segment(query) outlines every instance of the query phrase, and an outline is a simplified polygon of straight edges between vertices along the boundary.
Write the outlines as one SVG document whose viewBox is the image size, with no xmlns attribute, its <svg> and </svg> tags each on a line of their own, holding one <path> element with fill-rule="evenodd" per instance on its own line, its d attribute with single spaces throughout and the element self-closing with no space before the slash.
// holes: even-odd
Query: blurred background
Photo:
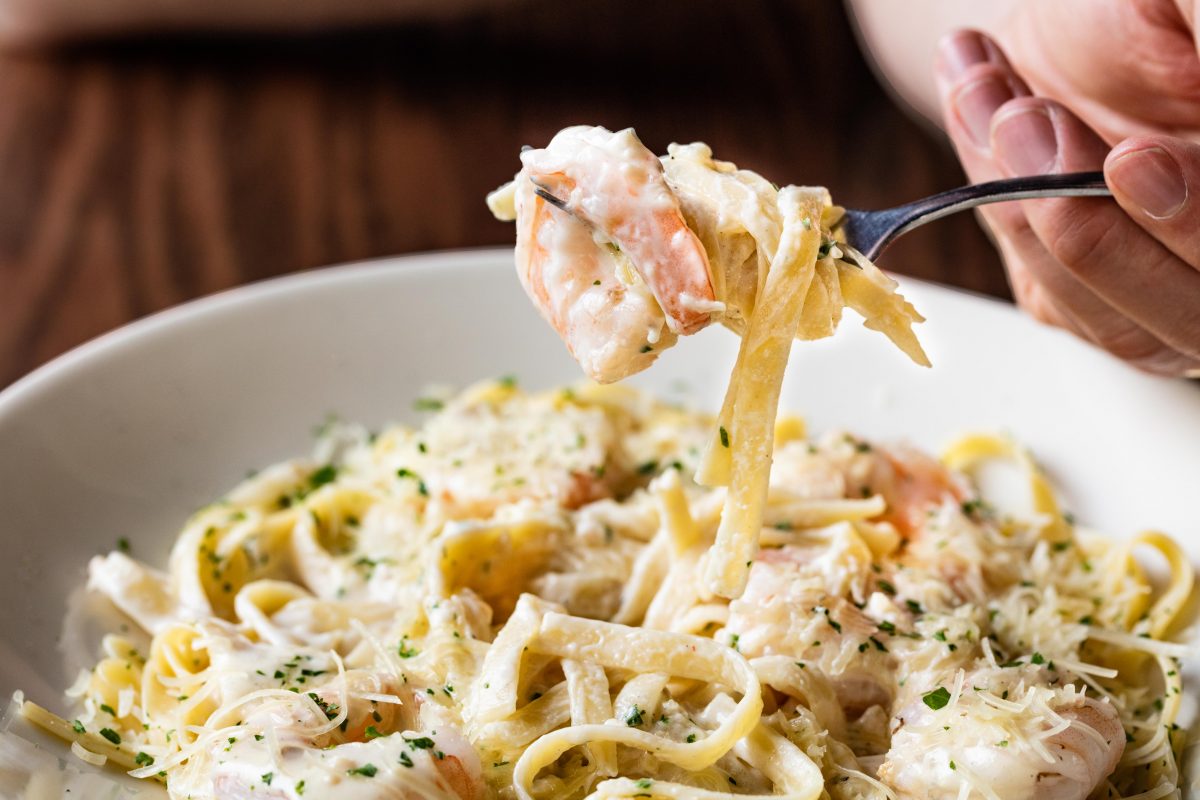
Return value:
<svg viewBox="0 0 1200 800">
<path fill-rule="evenodd" d="M 541 145 L 566 124 L 631 125 L 656 153 L 672 141 L 706 140 L 718 155 L 778 182 L 830 186 L 836 203 L 867 208 L 894 205 L 963 183 L 963 176 L 943 135 L 904 112 L 879 84 L 860 52 L 846 8 L 832 0 L 705 2 L 698 0 L 609 0 L 581 4 L 551 0 L 454 0 L 426 13 L 396 5 L 387 24 L 364 25 L 351 1 L 333 18 L 305 15 L 299 1 L 296 24 L 272 31 L 249 19 L 240 34 L 197 33 L 194 24 L 151 18 L 142 26 L 60 10 L 82 0 L 0 0 L 0 30 L 8 42 L 0 52 L 0 388 L 86 339 L 171 305 L 247 282 L 340 262 L 433 249 L 512 244 L 512 226 L 491 219 L 483 195 L 516 173 L 521 144 Z M 998 258 L 971 215 L 959 215 L 906 236 L 879 261 L 883 268 L 1005 298 L 1009 290 Z"/>
</svg>

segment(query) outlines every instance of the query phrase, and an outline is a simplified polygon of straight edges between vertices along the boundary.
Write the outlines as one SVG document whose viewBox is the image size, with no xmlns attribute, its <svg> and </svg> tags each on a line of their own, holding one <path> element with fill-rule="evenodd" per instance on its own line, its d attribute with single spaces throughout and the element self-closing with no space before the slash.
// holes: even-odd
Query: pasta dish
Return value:
<svg viewBox="0 0 1200 800">
<path fill-rule="evenodd" d="M 517 269 L 529 294 L 595 382 L 531 393 L 507 377 L 420 401 L 424 422 L 372 432 L 347 422 L 324 426 L 311 456 L 280 463 L 249 477 L 186 522 L 162 571 L 119 549 L 90 562 L 88 584 L 132 622 L 104 639 L 102 658 L 69 689 L 75 712 L 65 718 L 26 701 L 23 716 L 67 740 L 78 757 L 164 784 L 172 800 L 678 798 L 1070 800 L 1179 797 L 1183 690 L 1179 662 L 1193 650 L 1174 641 L 1192 593 L 1193 570 L 1177 544 L 1158 531 L 1115 541 L 1077 524 L 1027 450 L 1001 436 L 967 435 L 937 457 L 838 430 L 811 437 L 802 418 L 777 413 L 780 381 L 792 340 L 831 336 L 848 306 L 918 363 L 928 363 L 910 327 L 921 319 L 886 276 L 837 238 L 838 209 L 823 190 L 776 186 L 712 157 L 705 145 L 674 146 L 660 161 L 628 132 L 575 128 L 523 156 L 523 173 L 489 199 L 495 212 L 518 221 Z M 611 382 L 646 367 L 675 340 L 718 321 L 743 340 L 724 405 L 715 416 L 684 409 Z M 992 461 L 1010 465 L 1028 491 L 1028 508 L 1001 508 L 980 494 L 974 476 Z M 1169 575 L 1155 582 L 1134 557 L 1141 550 L 1166 560 Z"/>
</svg>

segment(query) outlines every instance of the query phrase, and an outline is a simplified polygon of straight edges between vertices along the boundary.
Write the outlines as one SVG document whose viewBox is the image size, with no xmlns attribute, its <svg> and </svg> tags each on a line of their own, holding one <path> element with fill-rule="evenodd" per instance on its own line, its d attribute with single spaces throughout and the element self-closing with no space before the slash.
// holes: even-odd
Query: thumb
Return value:
<svg viewBox="0 0 1200 800">
<path fill-rule="evenodd" d="M 1200 144 L 1165 136 L 1139 136 L 1122 141 L 1108 154 L 1104 166 L 1106 179 L 1118 203 L 1144 230 L 1168 248 L 1180 259 L 1194 268 L 1200 269 L 1200 203 L 1194 195 L 1200 190 Z"/>
</svg>

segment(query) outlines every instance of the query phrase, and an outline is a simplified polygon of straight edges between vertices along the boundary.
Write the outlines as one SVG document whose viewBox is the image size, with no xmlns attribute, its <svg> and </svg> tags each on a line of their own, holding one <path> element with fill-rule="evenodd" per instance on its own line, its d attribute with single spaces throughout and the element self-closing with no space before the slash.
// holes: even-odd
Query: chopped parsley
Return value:
<svg viewBox="0 0 1200 800">
<path fill-rule="evenodd" d="M 269 772 L 262 775 L 261 778 L 262 782 L 269 787 L 272 783 L 274 775 L 273 772 Z"/>
<path fill-rule="evenodd" d="M 404 740 L 413 750 L 432 749 L 435 745 L 434 740 L 428 737 L 417 737 L 412 739 L 406 738 Z"/>
<path fill-rule="evenodd" d="M 643 724 L 643 713 L 635 703 L 626 715 L 625 720 L 626 725 L 633 727 Z"/>
<path fill-rule="evenodd" d="M 970 517 L 975 517 L 981 514 L 987 513 L 989 509 L 986 502 L 980 498 L 975 498 L 963 502 L 961 505 L 961 510 L 964 515 Z"/>
<path fill-rule="evenodd" d="M 323 700 L 320 696 L 313 692 L 309 692 L 307 695 L 321 710 L 326 715 L 327 719 L 331 720 L 337 716 L 339 712 L 339 707 L 335 704 L 329 703 Z"/>
<path fill-rule="evenodd" d="M 403 766 L 407 768 L 413 767 L 413 762 L 411 758 L 407 752 L 401 752 L 399 759 L 399 763 Z"/>
<path fill-rule="evenodd" d="M 881 579 L 877 581 L 877 586 L 879 590 L 890 596 L 894 596 L 896 594 L 896 590 L 893 584 L 885 580 Z"/>
<path fill-rule="evenodd" d="M 429 493 L 428 489 L 424 481 L 418 474 L 407 468 L 402 467 L 397 469 L 397 477 L 403 479 L 407 478 L 416 481 L 419 494 L 424 497 L 428 497 Z"/>
<path fill-rule="evenodd" d="M 398 647 L 398 653 L 399 657 L 404 659 L 411 658 L 418 655 L 419 651 L 408 644 L 408 635 L 403 635 Z"/>
<path fill-rule="evenodd" d="M 135 763 L 140 766 L 145 766 L 152 765 L 156 759 L 144 752 L 139 751 L 135 757 Z"/>
<path fill-rule="evenodd" d="M 375 777 L 378 771 L 376 766 L 370 763 L 368 763 L 346 771 L 348 775 L 370 778 Z"/>
<path fill-rule="evenodd" d="M 922 695 L 922 699 L 926 706 L 934 710 L 939 710 L 945 707 L 949 702 L 951 697 L 950 692 L 944 687 L 940 686 L 935 689 Z"/>
<path fill-rule="evenodd" d="M 314 490 L 335 480 L 338 473 L 338 468 L 332 464 L 327 464 L 314 471 L 309 477 L 309 488 Z"/>
<path fill-rule="evenodd" d="M 721 444 L 724 448 L 729 448 L 730 444 L 730 438 L 728 432 L 724 426 L 719 426 L 719 433 Z"/>
<path fill-rule="evenodd" d="M 77 719 L 72 721 L 72 729 L 77 733 L 82 734 L 86 732 L 85 726 Z"/>
<path fill-rule="evenodd" d="M 101 736 L 116 746 L 121 744 L 121 737 L 117 732 L 109 728 L 102 728 L 99 732 Z"/>
</svg>

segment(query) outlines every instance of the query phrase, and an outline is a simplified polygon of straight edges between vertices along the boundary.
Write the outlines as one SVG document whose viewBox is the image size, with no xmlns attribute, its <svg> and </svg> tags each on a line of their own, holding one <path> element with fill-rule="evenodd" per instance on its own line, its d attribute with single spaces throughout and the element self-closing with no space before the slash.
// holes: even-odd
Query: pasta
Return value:
<svg viewBox="0 0 1200 800">
<path fill-rule="evenodd" d="M 187 522 L 162 573 L 118 551 L 92 561 L 90 584 L 129 616 L 135 630 L 106 638 L 103 659 L 78 682 L 76 716 L 64 720 L 29 702 L 24 716 L 72 742 L 82 755 L 163 783 L 172 798 L 681 798 L 1041 798 L 1051 775 L 1061 796 L 1164 797 L 1179 785 L 1180 659 L 1191 650 L 1170 640 L 1192 588 L 1192 569 L 1171 539 L 1152 531 L 1123 544 L 1085 531 L 1058 508 L 1051 486 L 1025 451 L 1006 439 L 973 435 L 950 446 L 942 460 L 835 431 L 810 441 L 797 418 L 781 420 L 748 589 L 731 601 L 705 584 L 729 491 L 693 481 L 715 421 L 624 388 L 588 385 L 527 395 L 507 379 L 472 386 L 416 428 L 392 427 L 375 436 L 351 424 L 330 427 L 311 458 L 285 462 L 248 479 Z M 992 507 L 971 489 L 969 472 L 996 458 L 1023 470 L 1035 513 L 1020 519 Z M 1154 588 L 1133 556 L 1145 547 L 1172 565 L 1167 585 Z M 492 495 L 463 481 L 486 480 Z"/>
<path fill-rule="evenodd" d="M 676 339 L 718 319 L 741 336 L 741 346 L 698 478 L 706 485 L 730 487 L 706 579 L 712 592 L 735 598 L 743 592 L 761 526 L 779 392 L 793 337 L 816 340 L 834 334 L 844 306 L 854 309 L 919 365 L 930 365 L 910 327 L 923 319 L 896 291 L 896 283 L 834 235 L 841 213 L 824 189 L 774 186 L 760 176 L 714 159 L 706 144 L 672 145 L 661 161 L 644 148 L 630 129 L 614 133 L 599 128 L 575 127 L 560 132 L 545 150 L 526 150 L 517 179 L 488 196 L 497 217 L 518 221 L 517 270 L 530 296 L 590 376 L 605 383 L 645 368 Z M 549 206 L 538 190 L 556 190 L 575 216 Z"/>
<path fill-rule="evenodd" d="M 1183 745 L 1181 660 L 1193 651 L 1174 640 L 1193 592 L 1193 568 L 1170 537 L 1150 530 L 1122 544 L 1076 526 L 1031 455 L 1008 439 L 978 434 L 953 443 L 941 459 L 837 431 L 810 440 L 802 419 L 777 415 L 782 377 L 793 340 L 831 336 L 848 306 L 919 364 L 929 364 L 910 328 L 921 319 L 892 281 L 835 236 L 839 212 L 824 189 L 783 187 L 714 159 L 705 145 L 674 146 L 658 160 L 628 131 L 566 130 L 545 150 L 525 153 L 523 173 L 489 198 L 494 211 L 518 222 L 518 271 L 531 296 L 593 378 L 608 382 L 647 366 L 679 337 L 718 320 L 742 337 L 727 394 L 717 416 L 682 410 L 626 388 L 593 384 L 529 394 L 509 378 L 481 383 L 452 398 L 424 400 L 425 424 L 373 433 L 342 423 L 323 430 L 312 458 L 283 462 L 249 478 L 186 522 L 163 572 L 118 551 L 92 560 L 88 585 L 131 619 L 131 630 L 105 638 L 103 658 L 76 682 L 72 720 L 26 701 L 23 716 L 70 742 L 78 757 L 163 783 L 174 800 L 333 798 L 677 798 L 1081 800 L 1178 796 Z M 1021 470 L 1033 513 L 1004 512 L 979 495 L 970 475 L 997 459 Z M 1141 549 L 1159 554 L 1169 566 L 1165 582 L 1152 582 L 1136 557 Z"/>
</svg>

